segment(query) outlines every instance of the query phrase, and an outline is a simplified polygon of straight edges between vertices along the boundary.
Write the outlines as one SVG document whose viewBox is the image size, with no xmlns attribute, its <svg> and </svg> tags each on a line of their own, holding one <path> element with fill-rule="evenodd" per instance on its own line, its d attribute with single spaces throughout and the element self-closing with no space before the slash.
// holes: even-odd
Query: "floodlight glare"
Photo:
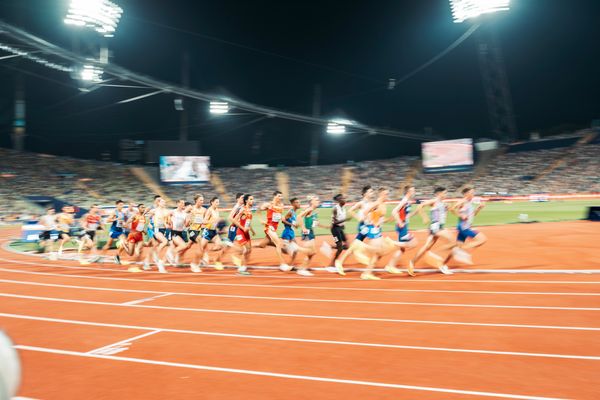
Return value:
<svg viewBox="0 0 600 400">
<path fill-rule="evenodd" d="M 122 8 L 108 0 L 71 0 L 70 6 L 66 17 L 64 20 L 65 24 L 91 28 L 106 37 L 112 37 L 115 31 L 123 12 Z"/>
<path fill-rule="evenodd" d="M 501 11 L 507 11 L 510 7 L 510 0 L 450 0 L 450 4 L 455 24 L 456 23 L 461 23 L 469 19 L 476 18 L 483 14 L 493 13 Z"/>
<path fill-rule="evenodd" d="M 83 81 L 89 82 L 96 83 L 102 82 L 103 69 L 92 65 L 84 65 L 80 71 L 79 75 L 79 79 Z"/>
<path fill-rule="evenodd" d="M 210 103 L 209 112 L 212 114 L 227 114 L 229 111 L 229 104 L 226 102 L 211 101 Z"/>
<path fill-rule="evenodd" d="M 327 126 L 327 133 L 337 135 L 345 134 L 346 132 L 346 126 L 344 125 L 333 122 L 330 122 Z"/>
</svg>

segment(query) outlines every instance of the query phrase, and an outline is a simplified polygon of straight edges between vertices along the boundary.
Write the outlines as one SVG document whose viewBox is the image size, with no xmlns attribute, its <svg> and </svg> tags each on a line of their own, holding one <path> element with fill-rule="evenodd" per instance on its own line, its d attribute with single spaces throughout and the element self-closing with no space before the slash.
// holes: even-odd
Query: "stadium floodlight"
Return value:
<svg viewBox="0 0 600 400">
<path fill-rule="evenodd" d="M 450 4 L 455 24 L 456 23 L 461 23 L 467 20 L 472 19 L 484 14 L 492 13 L 509 10 L 510 6 L 510 0 L 450 0 Z"/>
<path fill-rule="evenodd" d="M 108 0 L 71 0 L 70 6 L 66 17 L 64 21 L 67 25 L 72 25 L 91 28 L 107 38 L 113 36 L 123 12 L 122 8 Z"/>
<path fill-rule="evenodd" d="M 229 103 L 227 102 L 215 101 L 211 101 L 210 104 L 209 110 L 211 114 L 227 114 L 229 111 Z"/>
<path fill-rule="evenodd" d="M 339 135 L 347 133 L 346 127 L 354 125 L 354 122 L 348 120 L 340 119 L 334 119 L 329 122 L 327 126 L 327 133 L 337 135 Z"/>
<path fill-rule="evenodd" d="M 98 83 L 102 81 L 103 70 L 100 68 L 93 65 L 84 65 L 79 72 L 79 79 L 86 82 Z"/>
</svg>

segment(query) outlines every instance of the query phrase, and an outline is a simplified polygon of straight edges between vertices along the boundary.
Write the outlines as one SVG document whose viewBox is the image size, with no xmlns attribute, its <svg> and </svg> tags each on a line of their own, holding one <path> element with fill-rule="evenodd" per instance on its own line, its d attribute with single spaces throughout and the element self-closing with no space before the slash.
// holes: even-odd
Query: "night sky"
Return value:
<svg viewBox="0 0 600 400">
<path fill-rule="evenodd" d="M 477 32 L 440 61 L 390 91 L 384 89 L 389 78 L 398 79 L 440 52 L 466 31 L 470 24 L 453 24 L 447 0 L 308 1 L 294 2 L 265 0 L 239 1 L 172 0 L 168 1 L 115 0 L 124 10 L 124 17 L 109 45 L 114 55 L 111 61 L 129 69 L 167 81 L 180 82 L 182 53 L 190 52 L 191 88 L 234 96 L 251 102 L 308 114 L 312 112 L 313 85 L 322 85 L 322 116 L 331 117 L 342 116 L 370 125 L 422 133 L 427 126 L 444 138 L 490 137 L 490 128 L 477 59 Z M 600 36 L 600 0 L 512 0 L 512 10 L 485 21 L 496 31 L 503 50 L 520 138 L 527 138 L 530 131 L 558 132 L 562 128 L 588 127 L 592 119 L 600 118 L 600 48 L 596 42 Z M 83 95 L 77 89 L 78 83 L 63 73 L 52 71 L 23 60 L 0 60 L 0 145 L 9 147 L 16 68 L 26 70 L 28 150 L 92 158 L 107 150 L 116 158 L 119 139 L 177 140 L 180 114 L 173 108 L 173 95 L 161 95 L 117 107 L 114 102 L 148 92 L 136 89 L 103 88 Z M 324 128 L 295 122 L 271 119 L 258 121 L 256 115 L 209 117 L 206 103 L 188 101 L 190 140 L 201 140 L 202 153 L 211 156 L 213 165 L 220 166 L 256 163 L 307 165 L 311 132 Z M 80 32 L 62 24 L 68 0 L 0 0 L 0 18 L 69 49 Z M 361 134 L 332 137 L 322 134 L 320 163 L 342 162 L 419 153 L 419 142 Z"/>
</svg>

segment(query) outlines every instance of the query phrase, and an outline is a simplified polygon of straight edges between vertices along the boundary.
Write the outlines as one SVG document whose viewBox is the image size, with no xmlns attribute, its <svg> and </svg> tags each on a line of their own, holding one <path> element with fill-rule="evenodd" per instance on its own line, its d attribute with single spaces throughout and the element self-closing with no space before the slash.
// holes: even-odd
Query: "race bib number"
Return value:
<svg viewBox="0 0 600 400">
<path fill-rule="evenodd" d="M 251 222 L 252 221 L 249 220 L 245 221 L 244 227 L 247 228 L 249 228 L 251 226 Z"/>
<path fill-rule="evenodd" d="M 123 227 L 123 221 L 119 219 L 117 220 L 116 221 L 116 227 L 121 228 Z"/>
<path fill-rule="evenodd" d="M 360 233 L 363 235 L 367 235 L 369 232 L 369 228 L 368 226 L 364 226 L 360 229 Z"/>
<path fill-rule="evenodd" d="M 272 216 L 272 221 L 275 222 L 280 222 L 282 217 L 282 214 L 280 213 L 273 213 Z"/>
<path fill-rule="evenodd" d="M 141 232 L 145 231 L 144 230 L 144 225 L 142 224 L 137 223 L 139 224 L 136 227 L 136 231 Z"/>
<path fill-rule="evenodd" d="M 94 224 L 96 223 L 93 224 L 89 224 L 88 227 L 89 230 L 97 230 L 98 226 L 98 224 Z"/>
<path fill-rule="evenodd" d="M 433 222 L 430 226 L 430 230 L 433 232 L 438 232 L 440 229 L 440 223 L 438 222 L 434 223 Z"/>
<path fill-rule="evenodd" d="M 193 220 L 193 223 L 196 224 L 202 224 L 203 222 L 203 216 L 195 216 Z"/>
</svg>

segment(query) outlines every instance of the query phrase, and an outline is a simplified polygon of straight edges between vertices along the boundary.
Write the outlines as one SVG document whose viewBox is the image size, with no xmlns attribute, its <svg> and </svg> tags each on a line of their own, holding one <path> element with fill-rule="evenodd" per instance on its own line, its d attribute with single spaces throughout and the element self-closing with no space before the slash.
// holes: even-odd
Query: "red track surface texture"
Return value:
<svg viewBox="0 0 600 400">
<path fill-rule="evenodd" d="M 355 399 L 391 399 L 560 398 L 599 399 L 600 391 L 600 274 L 488 274 L 424 275 L 410 279 L 405 276 L 386 277 L 381 282 L 360 281 L 356 272 L 345 278 L 321 272 L 311 279 L 272 271 L 256 271 L 252 277 L 237 277 L 230 271 L 193 274 L 179 270 L 169 274 L 148 273 L 130 274 L 122 267 L 106 264 L 83 267 L 68 261 L 53 262 L 1 250 L 0 255 L 0 326 L 13 337 L 22 358 L 24 373 L 20 396 L 41 399 Z M 474 254 L 478 269 L 600 269 L 598 248 L 600 225 L 579 222 L 512 227 L 483 228 L 491 242 Z M 275 260 L 270 249 L 253 255 L 255 264 L 267 265 Z M 15 231 L 0 231 L 5 239 Z"/>
</svg>

